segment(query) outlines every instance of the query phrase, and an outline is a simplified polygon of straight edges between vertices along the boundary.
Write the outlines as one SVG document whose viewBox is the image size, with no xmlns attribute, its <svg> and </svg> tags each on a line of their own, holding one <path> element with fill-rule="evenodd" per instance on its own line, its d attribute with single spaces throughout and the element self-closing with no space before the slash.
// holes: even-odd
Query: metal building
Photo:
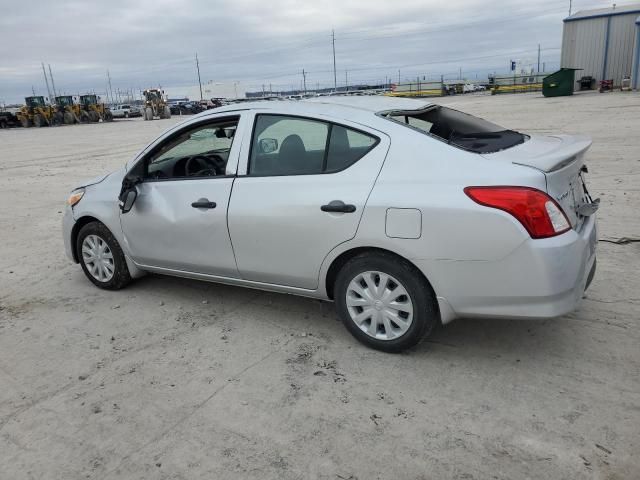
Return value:
<svg viewBox="0 0 640 480">
<path fill-rule="evenodd" d="M 620 86 L 624 77 L 631 77 L 631 86 L 636 89 L 640 88 L 640 4 L 626 5 L 601 9 L 580 11 L 564 19 L 561 63 L 561 67 L 584 69 L 576 76 L 592 76 L 598 81 L 612 79 L 615 87 Z"/>
</svg>

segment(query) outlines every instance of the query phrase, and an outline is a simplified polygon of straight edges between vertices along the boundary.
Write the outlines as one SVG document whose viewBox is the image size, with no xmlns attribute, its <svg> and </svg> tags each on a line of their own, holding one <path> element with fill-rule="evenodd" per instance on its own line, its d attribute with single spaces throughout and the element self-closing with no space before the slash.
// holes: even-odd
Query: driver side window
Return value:
<svg viewBox="0 0 640 480">
<path fill-rule="evenodd" d="M 226 167 L 239 119 L 232 119 L 220 122 L 204 124 L 181 132 L 168 140 L 153 152 L 147 163 L 145 179 L 152 180 L 203 178 L 226 175 Z"/>
</svg>

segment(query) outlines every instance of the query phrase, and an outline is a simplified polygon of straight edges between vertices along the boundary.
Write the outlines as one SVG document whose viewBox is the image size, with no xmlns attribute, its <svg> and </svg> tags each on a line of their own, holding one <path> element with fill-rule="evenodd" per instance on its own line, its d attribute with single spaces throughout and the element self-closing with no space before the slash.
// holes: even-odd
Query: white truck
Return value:
<svg viewBox="0 0 640 480">
<path fill-rule="evenodd" d="M 122 104 L 111 107 L 111 112 L 114 118 L 122 118 L 137 117 L 142 115 L 140 109 L 136 106 L 131 105 L 127 104 Z"/>
</svg>

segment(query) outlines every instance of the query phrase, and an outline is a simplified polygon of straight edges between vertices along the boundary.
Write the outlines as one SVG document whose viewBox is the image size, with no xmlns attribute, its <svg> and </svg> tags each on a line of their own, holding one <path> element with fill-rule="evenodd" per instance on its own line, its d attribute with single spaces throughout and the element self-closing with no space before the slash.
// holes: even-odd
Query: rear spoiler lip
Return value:
<svg viewBox="0 0 640 480">
<path fill-rule="evenodd" d="M 528 141 L 505 150 L 491 154 L 484 154 L 485 157 L 496 159 L 510 159 L 513 164 L 536 169 L 544 173 L 551 173 L 559 170 L 574 162 L 576 158 L 588 150 L 592 146 L 592 141 L 590 137 L 582 135 L 532 135 Z M 520 155 L 532 146 L 530 143 L 545 139 L 555 139 L 560 140 L 556 147 L 545 153 L 526 155 Z"/>
</svg>

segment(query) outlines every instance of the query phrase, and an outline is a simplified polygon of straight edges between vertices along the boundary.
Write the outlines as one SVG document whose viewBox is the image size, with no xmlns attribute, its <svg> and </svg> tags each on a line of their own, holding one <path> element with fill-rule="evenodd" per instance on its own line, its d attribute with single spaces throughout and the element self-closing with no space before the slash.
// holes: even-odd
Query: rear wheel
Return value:
<svg viewBox="0 0 640 480">
<path fill-rule="evenodd" d="M 370 252 L 359 255 L 348 261 L 337 275 L 334 292 L 334 298 L 337 310 L 348 330 L 361 342 L 370 347 L 387 352 L 399 352 L 416 345 L 440 323 L 435 296 L 430 286 L 415 267 L 405 260 L 385 253 Z"/>
<path fill-rule="evenodd" d="M 89 117 L 90 121 L 94 123 L 99 122 L 100 118 L 100 116 L 97 111 L 91 110 L 89 113 Z"/>
<path fill-rule="evenodd" d="M 80 123 L 89 123 L 90 121 L 90 117 L 89 113 L 83 110 L 81 113 L 80 118 Z"/>
<path fill-rule="evenodd" d="M 74 123 L 74 116 L 70 111 L 69 113 L 68 111 L 64 113 L 64 116 L 63 120 L 64 124 L 65 124 L 69 125 Z"/>
<path fill-rule="evenodd" d="M 32 126 L 32 122 L 26 117 L 22 117 L 20 121 L 21 121 L 21 123 L 22 127 L 27 128 Z"/>
<path fill-rule="evenodd" d="M 33 118 L 33 125 L 36 127 L 42 127 L 44 123 L 44 121 L 43 117 L 39 114 L 35 114 Z"/>
<path fill-rule="evenodd" d="M 164 113 L 164 118 L 166 119 L 170 119 L 171 117 L 171 113 L 170 108 L 169 106 L 165 106 L 163 111 Z"/>
<path fill-rule="evenodd" d="M 80 263 L 85 274 L 90 281 L 100 288 L 111 290 L 119 290 L 131 282 L 131 277 L 127 267 L 125 257 L 116 239 L 105 225 L 99 222 L 92 222 L 82 227 L 78 235 L 76 246 Z"/>
<path fill-rule="evenodd" d="M 113 120 L 113 115 L 111 111 L 107 110 L 104 115 L 104 121 L 108 122 L 112 122 Z"/>
</svg>

